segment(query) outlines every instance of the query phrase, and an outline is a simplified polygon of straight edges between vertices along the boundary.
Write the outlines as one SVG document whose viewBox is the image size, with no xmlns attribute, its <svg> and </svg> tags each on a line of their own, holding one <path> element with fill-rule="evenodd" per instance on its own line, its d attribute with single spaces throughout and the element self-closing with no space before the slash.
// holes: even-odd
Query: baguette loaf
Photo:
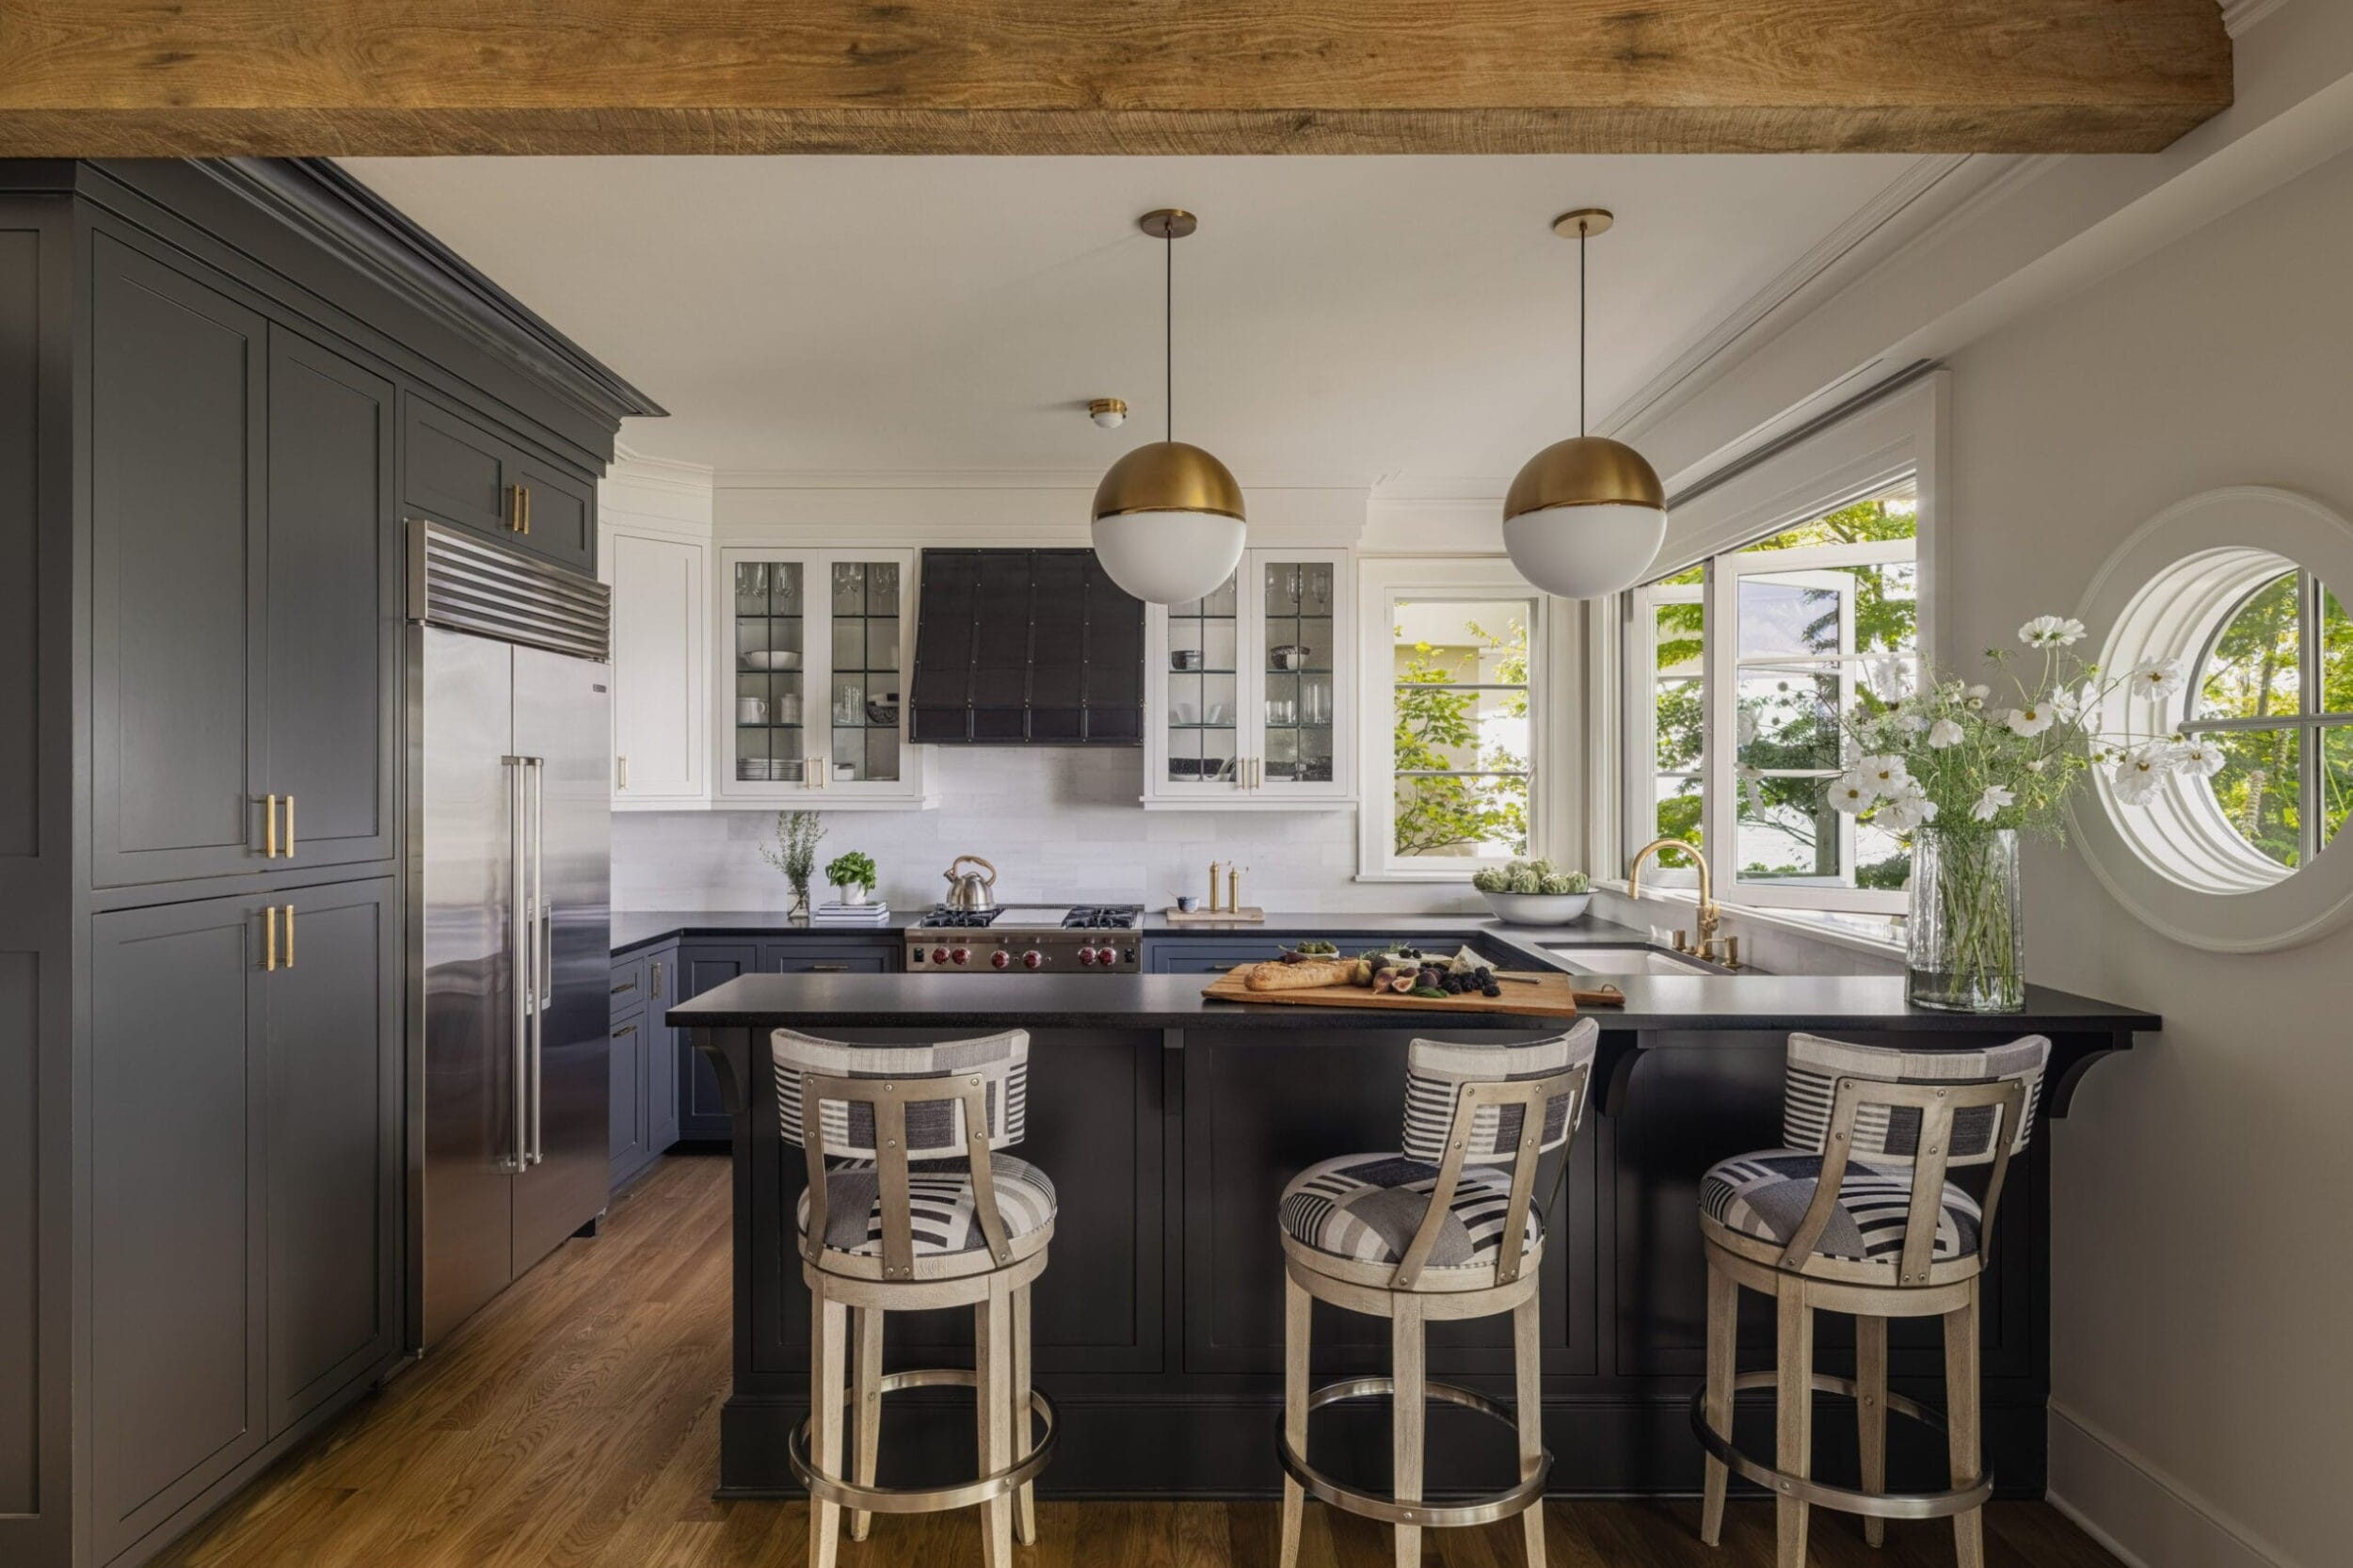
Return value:
<svg viewBox="0 0 2353 1568">
<path fill-rule="evenodd" d="M 1349 984 L 1352 979 L 1354 965 L 1345 960 L 1322 960 L 1297 963 L 1265 962 L 1251 967 L 1245 977 L 1246 988 L 1256 991 L 1300 989 Z"/>
</svg>

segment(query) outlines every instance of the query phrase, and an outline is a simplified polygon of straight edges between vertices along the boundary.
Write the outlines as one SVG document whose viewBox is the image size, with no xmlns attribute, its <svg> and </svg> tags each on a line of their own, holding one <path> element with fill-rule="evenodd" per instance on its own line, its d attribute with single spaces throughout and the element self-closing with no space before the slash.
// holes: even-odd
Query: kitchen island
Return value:
<svg viewBox="0 0 2353 1568">
<path fill-rule="evenodd" d="M 1280 1404 L 1282 1269 L 1275 1209 L 1289 1178 L 1321 1158 L 1398 1146 L 1406 1045 L 1416 1032 L 1526 1037 L 1561 1028 L 1558 1021 L 1211 1002 L 1197 973 L 936 978 L 904 974 L 758 973 L 732 980 L 666 1013 L 711 1064 L 730 1121 L 734 1178 L 734 1388 L 722 1418 L 721 1493 L 791 1493 L 786 1438 L 806 1414 L 809 1323 L 791 1223 L 803 1181 L 802 1154 L 779 1140 L 767 1032 L 781 1025 L 878 1045 L 1021 1026 L 1033 1032 L 1026 1158 L 1055 1179 L 1061 1203 L 1051 1263 L 1035 1290 L 1036 1377 L 1062 1407 L 1062 1443 L 1041 1490 L 1063 1496 L 1272 1496 L 1281 1483 L 1272 1437 Z M 1549 1209 L 1543 1274 L 1545 1422 L 1557 1492 L 1692 1492 L 1701 1473 L 1684 1406 L 1703 1369 L 1705 1279 L 1695 1211 L 1699 1177 L 1717 1159 L 1778 1144 L 1783 1037 L 1795 1029 L 1933 1050 L 2044 1032 L 2054 1043 L 2046 1113 L 2063 1118 L 2088 1065 L 2160 1025 L 2150 1014 L 2032 986 L 2024 1014 L 1991 1020 L 1907 1008 L 1899 978 L 1699 974 L 1618 977 L 1627 1005 L 1602 1013 L 1601 1090 Z M 2015 1163 L 1985 1290 L 1986 1450 L 2005 1495 L 2041 1495 L 2048 1385 L 2048 1138 Z M 935 1479 L 970 1464 L 969 1418 L 910 1399 L 894 1402 L 890 1461 Z M 1451 1325 L 1433 1338 L 1430 1375 L 1510 1398 L 1508 1319 Z M 1513 1464 L 1506 1441 L 1444 1411 L 1433 1417 L 1432 1495 L 1489 1485 Z M 1340 1407 L 1319 1420 L 1318 1464 L 1353 1477 L 1379 1478 L 1387 1453 L 1384 1413 Z M 951 1364 L 968 1355 L 968 1314 L 945 1313 L 890 1320 L 891 1366 Z M 1379 1373 L 1386 1358 L 1378 1325 L 1336 1315 L 1316 1326 L 1317 1379 Z M 1932 1329 L 1898 1324 L 1890 1363 L 1897 1391 L 1941 1405 L 1941 1355 Z M 1889 1455 L 1894 1485 L 1942 1475 L 1942 1442 L 1906 1432 Z M 1823 1419 L 1822 1475 L 1851 1473 L 1851 1423 Z M 1746 1364 L 1768 1364 L 1773 1324 L 1764 1312 L 1742 1325 Z M 1833 1318 L 1823 1333 L 1824 1371 L 1851 1358 L 1848 1323 Z M 1550 1160 L 1537 1190 L 1555 1191 Z"/>
</svg>

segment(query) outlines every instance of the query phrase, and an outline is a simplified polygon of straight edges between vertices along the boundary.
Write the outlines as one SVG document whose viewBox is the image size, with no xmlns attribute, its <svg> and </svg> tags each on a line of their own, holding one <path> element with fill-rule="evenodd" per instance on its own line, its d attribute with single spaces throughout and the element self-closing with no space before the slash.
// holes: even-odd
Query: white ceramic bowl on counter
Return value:
<svg viewBox="0 0 2353 1568">
<path fill-rule="evenodd" d="M 1565 925 L 1583 916 L 1591 903 L 1592 893 L 1555 895 L 1482 891 L 1481 896 L 1497 918 L 1510 923 L 1544 926 Z"/>
</svg>

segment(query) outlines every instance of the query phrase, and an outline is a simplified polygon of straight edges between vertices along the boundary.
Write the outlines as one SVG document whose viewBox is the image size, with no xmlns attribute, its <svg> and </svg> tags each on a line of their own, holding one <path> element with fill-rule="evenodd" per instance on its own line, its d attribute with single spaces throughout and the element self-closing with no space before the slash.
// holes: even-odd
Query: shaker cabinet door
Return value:
<svg viewBox="0 0 2353 1568">
<path fill-rule="evenodd" d="M 293 801 L 284 810 L 296 865 L 383 861 L 392 856 L 400 614 L 392 464 L 393 388 L 388 383 L 291 333 L 272 328 L 268 391 L 266 750 L 264 790 Z"/>
<path fill-rule="evenodd" d="M 92 878 L 100 888 L 154 883 L 262 870 L 264 840 L 266 550 L 264 509 L 266 327 L 263 318 L 103 232 L 92 241 L 88 407 L 91 522 Z"/>
<path fill-rule="evenodd" d="M 393 1352 L 397 1336 L 398 1199 L 402 1178 L 400 1051 L 394 883 L 381 878 L 280 894 L 280 966 L 264 976 L 260 1050 L 266 1081 L 269 1436 L 275 1437 Z"/>
<path fill-rule="evenodd" d="M 91 920 L 90 1455 L 95 1560 L 107 1560 L 254 1453 L 265 1439 L 264 1255 L 265 1179 L 261 1058 L 250 1023 L 264 976 L 261 901 L 240 897 L 97 916 Z"/>
<path fill-rule="evenodd" d="M 616 805 L 697 799 L 706 793 L 706 675 L 709 660 L 705 606 L 710 590 L 706 547 L 698 541 L 617 532 L 611 536 L 606 568 L 613 592 L 614 780 Z"/>
</svg>

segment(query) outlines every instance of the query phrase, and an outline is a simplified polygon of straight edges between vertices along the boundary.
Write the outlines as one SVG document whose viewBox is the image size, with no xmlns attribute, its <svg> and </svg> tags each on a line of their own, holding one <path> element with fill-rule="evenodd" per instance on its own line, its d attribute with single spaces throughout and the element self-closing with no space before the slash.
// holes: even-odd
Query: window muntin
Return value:
<svg viewBox="0 0 2353 1568">
<path fill-rule="evenodd" d="M 1388 856 L 1395 862 L 1506 858 L 1528 855 L 1534 763 L 1530 696 L 1532 635 L 1540 602 L 1532 597 L 1434 597 L 1397 591 L 1388 597 L 1385 622 L 1390 627 L 1386 760 L 1390 783 Z"/>
<path fill-rule="evenodd" d="M 1657 761 L 1635 779 L 1629 831 L 1733 847 L 1715 856 L 1719 877 L 1753 903 L 1875 909 L 1898 909 L 1909 872 L 1909 851 L 1894 834 L 1830 809 L 1822 787 L 1843 768 L 1837 720 L 1878 664 L 1918 654 L 1917 487 L 1908 478 L 1634 593 L 1632 736 Z M 1694 739 L 1692 714 L 1705 717 Z"/>
<path fill-rule="evenodd" d="M 2224 756 L 2223 767 L 2204 783 L 2224 821 L 2253 851 L 2287 872 L 2308 863 L 2332 841 L 2353 800 L 2353 627 L 2340 600 L 2311 572 L 2281 564 L 2284 568 L 2252 589 L 2230 611 L 2200 654 L 2189 683 L 2192 696 L 2182 732 L 2210 738 Z"/>
</svg>

